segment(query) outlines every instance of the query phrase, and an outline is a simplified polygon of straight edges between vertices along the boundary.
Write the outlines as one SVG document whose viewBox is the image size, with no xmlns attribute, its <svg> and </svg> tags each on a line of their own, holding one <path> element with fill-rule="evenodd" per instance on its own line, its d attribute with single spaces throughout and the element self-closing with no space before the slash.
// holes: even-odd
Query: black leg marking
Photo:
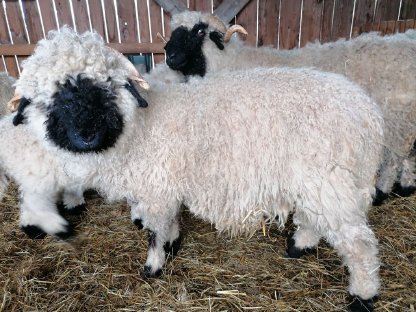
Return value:
<svg viewBox="0 0 416 312">
<path fill-rule="evenodd" d="M 312 248 L 308 248 L 302 249 L 295 247 L 295 239 L 293 238 L 293 234 L 292 234 L 288 236 L 287 241 L 287 247 L 285 255 L 285 257 L 292 258 L 299 258 L 305 255 L 314 253 L 316 249 Z"/>
<path fill-rule="evenodd" d="M 67 225 L 66 228 L 66 230 L 61 232 L 56 233 L 55 236 L 63 240 L 66 240 L 72 238 L 75 234 L 75 232 L 72 226 L 71 225 Z"/>
<path fill-rule="evenodd" d="M 401 183 L 395 183 L 394 187 L 393 188 L 393 192 L 401 197 L 408 197 L 413 194 L 416 190 L 416 187 L 412 186 L 407 187 L 403 187 L 399 184 Z"/>
<path fill-rule="evenodd" d="M 153 273 L 151 273 L 151 267 L 147 265 L 144 266 L 143 277 L 148 278 L 156 278 L 161 276 L 162 274 L 162 269 L 155 270 L 157 271 Z"/>
<path fill-rule="evenodd" d="M 167 255 L 172 255 L 170 256 L 175 257 L 177 254 L 180 248 L 182 240 L 182 236 L 180 235 L 179 234 L 178 238 L 173 241 L 171 245 L 169 242 L 165 242 L 164 246 L 163 247 Z"/>
<path fill-rule="evenodd" d="M 367 300 L 364 300 L 357 296 L 350 296 L 349 300 L 350 304 L 349 304 L 348 308 L 350 312 L 370 312 L 374 310 L 374 305 L 377 300 L 378 300 L 378 296 L 376 296 Z"/>
<path fill-rule="evenodd" d="M 86 204 L 84 203 L 85 204 L 81 204 L 69 209 L 66 209 L 66 210 L 68 213 L 68 215 L 75 216 L 80 216 L 84 214 L 87 210 L 86 208 Z"/>
<path fill-rule="evenodd" d="M 142 230 L 143 228 L 143 224 L 141 219 L 134 219 L 133 222 L 139 230 Z"/>
<path fill-rule="evenodd" d="M 375 206 L 380 206 L 383 202 L 384 200 L 388 198 L 388 194 L 384 192 L 377 188 L 376 189 L 376 193 L 374 198 L 373 201 L 372 205 Z"/>
<path fill-rule="evenodd" d="M 46 234 L 46 233 L 37 226 L 33 225 L 29 225 L 27 226 L 23 226 L 21 227 L 22 231 L 26 233 L 31 239 L 41 239 L 45 238 Z"/>
<path fill-rule="evenodd" d="M 148 239 L 149 247 L 147 248 L 151 249 L 154 249 L 156 246 L 156 233 L 152 231 L 148 231 Z"/>
</svg>

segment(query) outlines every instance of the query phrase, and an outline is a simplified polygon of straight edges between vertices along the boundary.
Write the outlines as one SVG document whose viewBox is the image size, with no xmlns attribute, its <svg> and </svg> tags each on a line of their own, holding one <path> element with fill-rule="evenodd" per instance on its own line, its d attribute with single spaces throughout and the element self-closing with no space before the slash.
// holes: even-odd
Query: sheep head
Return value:
<svg viewBox="0 0 416 312">
<path fill-rule="evenodd" d="M 216 16 L 209 14 L 203 14 L 199 12 L 191 12 L 187 11 L 173 16 L 172 21 L 172 34 L 170 39 L 165 45 L 167 65 L 172 69 L 181 71 L 185 75 L 197 75 L 204 76 L 206 72 L 206 58 L 203 52 L 203 43 L 209 38 L 220 51 L 225 49 L 224 43 L 226 43 L 231 39 L 231 35 L 235 32 L 247 34 L 243 27 L 239 25 L 234 25 L 229 28 Z"/>
<path fill-rule="evenodd" d="M 27 123 L 34 129 L 41 138 L 46 138 L 46 142 L 58 148 L 77 153 L 101 152 L 115 145 L 120 135 L 125 130 L 125 120 L 135 114 L 136 107 L 147 107 L 147 103 L 138 90 L 148 88 L 147 83 L 143 80 L 130 62 L 120 53 L 106 46 L 99 34 L 88 32 L 79 35 L 67 27 L 58 31 L 50 32 L 47 39 L 41 40 L 32 55 L 25 61 L 21 75 L 16 84 L 16 92 L 22 96 L 14 122 L 15 126 L 24 123 L 27 118 Z"/>
</svg>

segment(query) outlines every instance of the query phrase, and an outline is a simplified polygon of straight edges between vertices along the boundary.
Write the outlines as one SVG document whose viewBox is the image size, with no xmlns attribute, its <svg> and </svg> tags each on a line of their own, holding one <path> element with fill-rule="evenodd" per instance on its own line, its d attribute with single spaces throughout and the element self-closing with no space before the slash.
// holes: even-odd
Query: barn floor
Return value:
<svg viewBox="0 0 416 312">
<path fill-rule="evenodd" d="M 166 265 L 163 277 L 159 279 L 143 279 L 139 274 L 145 262 L 147 238 L 143 231 L 138 231 L 129 219 L 129 210 L 126 205 L 107 205 L 96 195 L 88 196 L 88 211 L 80 218 L 71 220 L 77 223 L 78 238 L 72 243 L 62 243 L 51 237 L 41 240 L 30 240 L 18 229 L 18 211 L 16 191 L 12 188 L 0 204 L 0 311 L 346 311 L 346 291 L 348 280 L 348 273 L 333 250 L 322 242 L 315 255 L 310 255 L 301 260 L 286 259 L 282 256 L 285 246 L 287 230 L 281 231 L 274 227 L 269 229 L 266 236 L 260 231 L 250 238 L 235 238 L 219 237 L 213 227 L 184 212 L 181 221 L 184 237 L 182 248 L 177 256 Z M 392 198 L 384 206 L 372 208 L 370 215 L 370 222 L 380 242 L 382 288 L 376 311 L 415 311 L 416 305 L 416 196 L 408 198 Z"/>
</svg>

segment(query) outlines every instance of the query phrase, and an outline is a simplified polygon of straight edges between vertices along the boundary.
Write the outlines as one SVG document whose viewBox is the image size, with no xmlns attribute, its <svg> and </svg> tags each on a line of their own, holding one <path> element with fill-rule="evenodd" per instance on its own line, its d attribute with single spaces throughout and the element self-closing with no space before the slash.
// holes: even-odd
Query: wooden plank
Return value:
<svg viewBox="0 0 416 312">
<path fill-rule="evenodd" d="M 108 45 L 113 48 L 124 54 L 150 53 L 164 53 L 164 43 L 142 43 L 132 42 L 130 43 L 126 42 L 124 43 L 109 43 Z M 36 45 L 37 44 L 0 44 L 0 55 L 9 56 L 13 56 L 15 55 L 20 56 L 29 56 L 33 51 Z"/>
<path fill-rule="evenodd" d="M 122 1 L 118 1 L 118 7 L 117 5 L 118 12 L 118 16 L 120 28 L 120 32 L 121 42 L 138 42 L 137 35 L 138 31 L 136 23 L 135 13 L 134 0 L 124 0 Z"/>
<path fill-rule="evenodd" d="M 336 0 L 325 0 L 324 3 L 323 13 L 322 18 L 322 27 L 321 31 L 320 40 L 322 42 L 327 42 L 331 41 L 332 35 L 332 23 L 333 9 L 335 1 Z"/>
<path fill-rule="evenodd" d="M 212 13 L 212 1 L 210 0 L 189 0 L 189 10 L 191 10 L 203 12 Z"/>
<path fill-rule="evenodd" d="M 324 5 L 324 1 L 304 1 L 303 3 L 302 20 L 301 41 L 300 45 L 301 47 L 305 46 L 307 42 L 313 42 L 320 39 L 320 37 L 322 26 L 322 21 Z"/>
<path fill-rule="evenodd" d="M 55 2 L 58 18 L 59 27 L 66 25 L 71 26 L 69 27 L 74 27 L 71 15 L 69 0 L 55 0 Z"/>
<path fill-rule="evenodd" d="M 290 49 L 295 48 L 299 46 L 300 19 L 301 13 L 301 6 L 302 0 L 281 0 L 280 16 L 279 39 L 280 37 L 279 44 L 281 49 Z"/>
<path fill-rule="evenodd" d="M 97 31 L 103 38 L 106 38 L 105 32 L 104 19 L 102 13 L 101 1 L 99 0 L 88 0 L 90 11 L 91 22 L 93 30 Z"/>
<path fill-rule="evenodd" d="M 222 20 L 226 23 L 228 23 L 241 11 L 246 7 L 251 6 L 256 6 L 257 2 L 258 1 L 242 0 L 224 0 L 216 9 L 214 12 L 215 16 L 216 15 Z M 253 10 L 251 8 L 247 10 Z"/>
<path fill-rule="evenodd" d="M 20 44 L 25 44 L 29 43 L 24 27 L 23 15 L 21 11 L 19 1 L 11 1 L 6 3 L 6 10 L 10 29 L 10 33 L 12 37 L 12 41 L 15 45 L 17 43 Z M 24 59 L 17 57 L 17 67 L 18 65 L 21 71 L 21 63 Z"/>
<path fill-rule="evenodd" d="M 375 15 L 374 22 L 379 22 L 393 20 L 397 20 L 399 12 L 400 2 L 400 0 L 378 0 Z"/>
<path fill-rule="evenodd" d="M 384 34 L 389 35 L 389 34 L 393 34 L 395 31 L 395 27 L 396 21 L 394 20 L 392 21 L 388 21 L 386 22 L 387 26 L 386 24 L 386 29 Z"/>
<path fill-rule="evenodd" d="M 89 22 L 87 6 L 87 0 L 70 0 L 72 4 L 75 18 L 75 21 L 77 32 L 81 33 L 90 30 L 90 26 Z"/>
<path fill-rule="evenodd" d="M 107 24 L 108 41 L 114 43 L 119 42 L 118 29 L 117 30 L 116 11 L 114 5 L 114 1 L 106 1 L 105 4 L 105 17 Z"/>
<path fill-rule="evenodd" d="M 156 3 L 166 11 L 172 14 L 180 13 L 181 12 L 187 9 L 186 5 L 181 1 L 177 0 L 154 0 Z"/>
<path fill-rule="evenodd" d="M 416 21 L 414 20 L 406 20 L 406 30 L 409 29 L 415 28 L 416 26 Z"/>
<path fill-rule="evenodd" d="M 152 42 L 159 42 L 159 39 L 157 39 L 157 32 L 161 33 L 163 32 L 162 21 L 161 8 L 156 2 L 152 1 L 148 4 L 150 4 L 151 23 L 152 33 Z M 155 64 L 156 63 L 164 63 L 165 61 L 165 57 L 164 53 L 162 54 L 155 54 L 153 55 Z"/>
<path fill-rule="evenodd" d="M 145 0 L 138 0 L 138 14 L 139 18 L 140 34 L 141 41 L 142 43 L 146 42 L 150 42 L 150 36 L 149 21 L 148 12 L 147 1 Z"/>
<path fill-rule="evenodd" d="M 24 27 L 24 23 L 22 15 L 19 4 L 19 2 L 15 1 L 8 1 L 6 4 L 6 10 L 8 19 L 13 43 L 28 43 L 28 39 L 25 32 Z"/>
<path fill-rule="evenodd" d="M 25 17 L 27 29 L 30 41 L 30 43 L 35 43 L 39 40 L 43 38 L 43 34 L 42 27 L 40 20 L 40 13 L 37 7 L 37 5 L 35 1 L 24 1 L 26 2 L 22 2 L 24 14 L 25 14 Z"/>
<path fill-rule="evenodd" d="M 43 22 L 45 32 L 46 36 L 47 34 L 50 30 L 57 29 L 58 26 L 57 26 L 52 3 L 52 0 L 41 0 L 43 1 L 39 1 L 39 5 Z"/>
<path fill-rule="evenodd" d="M 400 14 L 400 20 L 415 19 L 416 19 L 416 1 L 414 0 L 402 0 L 402 6 Z"/>
<path fill-rule="evenodd" d="M 335 3 L 333 22 L 332 32 L 332 36 L 331 38 L 333 41 L 339 38 L 350 38 L 351 27 L 354 5 L 354 0 L 336 0 Z"/>
<path fill-rule="evenodd" d="M 10 45 L 10 40 L 7 28 L 6 18 L 4 14 L 4 10 L 0 9 L 0 49 L 6 45 Z M 8 72 L 11 76 L 18 77 L 19 71 L 18 73 L 17 64 L 14 56 L 4 56 L 4 60 L 6 68 L 3 69 Z M 3 61 L 2 59 L 1 62 L 4 67 Z M 1 56 L 3 54 L 1 53 L 0 53 Z M 13 55 L 15 54 L 10 54 Z"/>
<path fill-rule="evenodd" d="M 268 46 L 272 47 L 277 48 L 278 41 L 279 19 L 279 1 L 271 0 L 264 0 L 259 3 L 259 12 L 258 39 L 258 46 Z"/>
<path fill-rule="evenodd" d="M 214 13 L 216 9 L 220 6 L 223 1 L 224 0 L 212 0 L 213 4 L 213 5 Z"/>
<path fill-rule="evenodd" d="M 241 37 L 246 43 L 250 45 L 255 46 L 257 41 L 257 31 L 256 27 L 257 23 L 257 1 L 250 1 L 244 8 L 236 17 L 236 23 L 241 25 L 247 30 L 248 34 L 247 36 Z"/>
<path fill-rule="evenodd" d="M 355 10 L 353 23 L 353 27 L 360 27 L 368 24 L 373 22 L 374 16 L 374 11 L 375 1 L 373 0 L 359 0 L 361 1 L 356 1 L 356 6 Z"/>
<path fill-rule="evenodd" d="M 0 57 L 0 72 L 6 72 L 6 68 L 4 62 L 4 57 L 2 57 L 4 56 Z"/>
</svg>

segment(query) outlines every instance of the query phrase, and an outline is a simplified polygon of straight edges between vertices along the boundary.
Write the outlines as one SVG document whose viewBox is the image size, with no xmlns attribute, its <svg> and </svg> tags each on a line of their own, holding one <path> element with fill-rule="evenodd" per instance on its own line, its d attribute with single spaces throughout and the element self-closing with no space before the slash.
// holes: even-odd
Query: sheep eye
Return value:
<svg viewBox="0 0 416 312">
<path fill-rule="evenodd" d="M 199 29 L 197 34 L 200 38 L 201 37 L 205 35 L 205 31 L 203 29 Z"/>
</svg>

